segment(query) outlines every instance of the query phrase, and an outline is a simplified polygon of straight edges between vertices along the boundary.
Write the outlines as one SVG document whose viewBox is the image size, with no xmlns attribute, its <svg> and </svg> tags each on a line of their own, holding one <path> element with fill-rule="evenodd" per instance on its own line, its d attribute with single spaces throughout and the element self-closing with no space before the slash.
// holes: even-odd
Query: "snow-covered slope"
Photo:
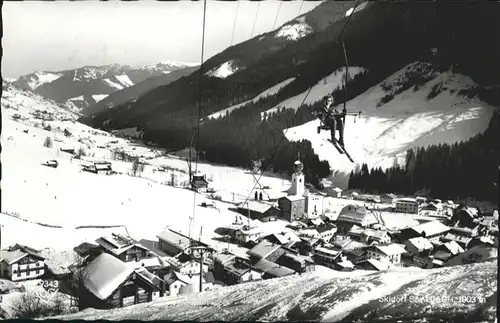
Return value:
<svg viewBox="0 0 500 323">
<path fill-rule="evenodd" d="M 63 103 L 73 98 L 83 96 L 83 100 L 72 100 L 74 105 L 81 109 L 96 103 L 94 95 L 110 94 L 118 90 L 130 87 L 149 78 L 167 73 L 193 65 L 192 63 L 185 63 L 170 61 L 166 61 L 153 65 L 135 66 L 114 64 L 103 66 L 86 66 L 76 69 L 57 72 L 50 72 L 42 71 L 23 76 L 12 82 L 17 86 L 24 89 L 33 91 L 47 98 Z"/>
<path fill-rule="evenodd" d="M 345 76 L 345 67 L 342 67 L 329 75 L 312 87 L 310 91 L 309 90 L 287 99 L 285 101 L 281 102 L 274 107 L 266 111 L 261 113 L 261 117 L 264 117 L 264 114 L 276 113 L 278 109 L 291 109 L 296 110 L 300 105 L 309 91 L 309 94 L 303 104 L 311 104 L 322 99 L 326 95 L 331 93 L 335 89 L 343 87 Z M 365 71 L 365 69 L 361 67 L 354 67 L 349 67 L 349 80 L 352 80 L 356 75 Z"/>
<path fill-rule="evenodd" d="M 190 226 L 190 217 L 195 216 L 191 229 L 194 235 L 202 234 L 208 241 L 217 236 L 216 228 L 230 226 L 234 223 L 236 214 L 229 209 L 233 204 L 227 202 L 241 202 L 249 196 L 254 185 L 254 177 L 242 169 L 198 163 L 198 171 L 206 175 L 217 195 L 224 201 L 213 201 L 216 208 L 207 208 L 199 206 L 204 201 L 210 204 L 212 200 L 207 197 L 182 188 L 188 180 L 186 160 L 166 156 L 160 151 L 136 144 L 103 131 L 93 129 L 70 119 L 73 114 L 34 94 L 5 85 L 2 100 L 2 187 L 0 223 L 2 227 L 2 245 L 21 243 L 40 249 L 47 248 L 62 251 L 71 249 L 82 241 L 92 241 L 104 233 L 128 231 L 136 239 L 153 239 L 167 225 L 188 234 Z M 149 163 L 139 177 L 130 176 L 131 162 L 112 160 L 114 149 L 122 150 Z M 82 166 L 97 160 L 111 161 L 113 169 L 119 174 L 107 176 L 82 171 Z M 263 175 L 260 184 L 270 186 L 280 192 L 289 188 L 290 181 Z M 264 230 L 282 230 L 287 223 L 281 221 L 265 223 L 256 222 Z M 39 121 L 31 114 L 34 109 L 47 111 L 56 117 L 51 120 Z M 80 159 L 73 159 L 71 155 L 60 150 L 65 149 L 83 150 L 86 155 Z M 59 164 L 57 168 L 51 168 L 43 165 L 46 161 L 56 159 Z M 45 138 L 51 138 L 52 148 L 44 147 Z M 227 243 L 214 240 L 214 244 L 227 249 Z M 158 171 L 159 166 L 171 167 L 166 171 Z M 37 232 L 33 234 L 19 235 L 19 232 Z M 192 206 L 196 195 L 196 205 L 195 212 Z M 175 187 L 167 185 L 174 179 Z M 68 137 L 64 135 L 65 130 L 72 134 Z"/>
<path fill-rule="evenodd" d="M 494 112 L 494 108 L 475 97 L 469 99 L 466 93 L 476 85 L 469 77 L 448 71 L 443 73 L 438 73 L 430 69 L 428 65 L 414 62 L 347 103 L 347 110 L 353 112 L 362 111 L 361 118 L 356 119 L 352 116 L 346 117 L 345 134 L 345 146 L 357 164 L 367 163 L 371 167 L 380 167 L 384 168 L 392 166 L 396 156 L 402 162 L 408 148 L 441 143 L 452 143 L 466 140 L 485 130 Z M 346 175 L 356 167 L 325 140 L 330 137 L 326 130 L 317 135 L 318 119 L 287 130 L 285 135 L 289 140 L 296 141 L 304 139 L 311 141 L 313 148 L 320 158 L 328 160 L 333 169 L 341 173 L 336 179 L 337 185 L 346 186 Z M 408 80 L 420 74 L 420 81 L 413 83 Z"/>
<path fill-rule="evenodd" d="M 241 67 L 237 65 L 235 61 L 231 60 L 224 63 L 219 66 L 212 69 L 205 74 L 206 75 L 211 77 L 222 78 L 226 78 L 241 69 Z"/>
<path fill-rule="evenodd" d="M 313 28 L 307 24 L 304 20 L 299 18 L 283 26 L 275 33 L 275 37 L 280 38 L 284 38 L 290 40 L 297 40 L 304 37 L 309 34 L 313 32 Z"/>
<path fill-rule="evenodd" d="M 200 294 L 161 298 L 152 302 L 109 311 L 89 309 L 72 315 L 57 317 L 58 319 L 115 320 L 232 321 L 303 321 L 352 322 L 397 321 L 437 321 L 495 322 L 497 295 L 496 291 L 497 279 L 497 261 L 485 263 L 428 270 L 412 268 L 403 268 L 381 272 L 360 271 L 349 273 L 323 271 L 284 278 L 261 281 L 221 288 Z"/>
<path fill-rule="evenodd" d="M 259 99 L 274 95 L 278 92 L 284 87 L 295 80 L 295 78 L 291 78 L 279 83 L 268 89 L 264 91 L 251 100 L 250 100 L 237 104 L 225 109 L 207 116 L 207 118 L 217 119 L 224 116 L 229 113 L 251 102 L 257 102 Z"/>
</svg>

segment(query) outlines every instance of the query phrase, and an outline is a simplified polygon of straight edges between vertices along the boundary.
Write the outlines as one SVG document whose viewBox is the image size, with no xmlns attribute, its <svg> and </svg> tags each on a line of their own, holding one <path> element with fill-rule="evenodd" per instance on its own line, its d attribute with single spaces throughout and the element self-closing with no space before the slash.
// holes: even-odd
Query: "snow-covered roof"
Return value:
<svg viewBox="0 0 500 323">
<path fill-rule="evenodd" d="M 10 251 L 2 250 L 0 253 L 0 259 L 10 265 L 14 263 L 27 256 L 29 254 L 19 250 Z"/>
<path fill-rule="evenodd" d="M 402 202 L 405 203 L 417 203 L 417 199 L 415 198 L 401 198 L 397 200 L 396 203 Z"/>
<path fill-rule="evenodd" d="M 292 202 L 303 200 L 305 200 L 305 197 L 300 195 L 288 195 L 283 197 L 282 198 L 282 199 L 286 199 Z"/>
<path fill-rule="evenodd" d="M 115 255 L 119 255 L 133 247 L 137 247 L 144 250 L 148 250 L 145 247 L 139 244 L 136 244 L 132 242 L 124 241 L 114 237 L 101 237 L 96 240 L 96 244 L 97 243 L 104 248 Z"/>
<path fill-rule="evenodd" d="M 386 256 L 390 256 L 404 253 L 406 252 L 404 248 L 397 244 L 391 244 L 387 245 L 373 245 L 372 247 L 373 249 L 382 253 L 386 255 Z"/>
<path fill-rule="evenodd" d="M 454 255 L 464 252 L 464 250 L 457 242 L 453 241 L 450 241 L 445 243 L 440 246 L 439 247 L 440 250 L 444 248 Z"/>
<path fill-rule="evenodd" d="M 103 300 L 107 299 L 134 271 L 134 269 L 112 255 L 106 253 L 102 253 L 84 269 L 84 285 L 90 292 L 100 299 Z"/>
<path fill-rule="evenodd" d="M 387 231 L 383 230 L 379 230 L 367 228 L 368 229 L 362 230 L 364 231 L 360 234 L 367 236 L 367 237 L 371 237 L 375 239 L 382 239 L 387 237 L 388 236 Z"/>
<path fill-rule="evenodd" d="M 252 249 L 247 252 L 250 256 L 254 256 L 260 258 L 266 258 L 281 247 L 281 245 L 272 243 L 272 242 L 266 240 L 262 240 L 262 241 L 252 248 Z"/>
<path fill-rule="evenodd" d="M 412 227 L 411 229 L 421 234 L 425 232 L 426 237 L 441 234 L 447 232 L 450 228 L 442 223 L 438 221 L 431 221 Z"/>
<path fill-rule="evenodd" d="M 313 250 L 315 251 L 319 253 L 320 253 L 334 257 L 336 257 L 341 254 L 341 251 L 329 249 L 324 247 L 317 247 Z"/>
<path fill-rule="evenodd" d="M 239 204 L 238 207 L 239 208 L 246 210 L 248 210 L 259 213 L 263 213 L 262 214 L 266 212 L 270 209 L 274 207 L 273 205 L 267 203 L 256 201 L 247 201 L 249 202 Z"/>
<path fill-rule="evenodd" d="M 374 259 L 368 259 L 360 263 L 364 263 L 365 262 L 370 264 L 375 268 L 380 271 L 383 270 L 390 268 L 390 264 L 386 262 L 384 262 Z"/>
<path fill-rule="evenodd" d="M 253 267 L 255 268 L 266 273 L 275 277 L 282 277 L 296 273 L 295 272 L 295 271 L 286 267 L 282 266 L 279 265 L 273 262 L 269 261 L 265 259 L 260 259 Z"/>
<path fill-rule="evenodd" d="M 158 238 L 166 242 L 177 246 L 182 249 L 189 247 L 190 243 L 190 239 L 180 234 L 169 229 L 166 230 L 157 235 Z"/>
<path fill-rule="evenodd" d="M 421 251 L 427 250 L 431 250 L 433 247 L 432 243 L 427 239 L 422 237 L 416 237 L 408 240 L 407 242 L 412 245 L 416 248 Z"/>
</svg>

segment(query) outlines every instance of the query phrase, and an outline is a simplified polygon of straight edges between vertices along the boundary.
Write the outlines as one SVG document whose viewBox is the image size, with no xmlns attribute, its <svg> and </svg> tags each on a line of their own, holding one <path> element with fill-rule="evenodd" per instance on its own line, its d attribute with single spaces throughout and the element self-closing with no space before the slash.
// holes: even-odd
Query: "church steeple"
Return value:
<svg viewBox="0 0 500 323">
<path fill-rule="evenodd" d="M 294 166 L 294 173 L 292 176 L 292 184 L 291 195 L 302 196 L 304 195 L 305 191 L 305 186 L 303 170 L 304 166 L 300 160 L 300 150 L 298 153 L 298 159 L 295 161 Z"/>
</svg>

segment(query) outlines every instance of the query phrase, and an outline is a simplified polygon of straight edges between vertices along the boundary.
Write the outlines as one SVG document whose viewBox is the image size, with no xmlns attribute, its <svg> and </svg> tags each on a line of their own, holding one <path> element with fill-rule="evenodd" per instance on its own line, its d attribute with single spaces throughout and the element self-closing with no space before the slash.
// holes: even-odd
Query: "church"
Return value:
<svg viewBox="0 0 500 323">
<path fill-rule="evenodd" d="M 292 175 L 292 185 L 288 193 L 288 195 L 283 197 L 278 200 L 278 204 L 281 211 L 280 213 L 280 217 L 290 222 L 301 219 L 316 218 L 323 214 L 323 196 L 321 195 L 311 193 L 306 189 L 305 182 L 305 176 L 303 172 L 304 165 L 302 163 L 299 158 L 294 164 L 294 172 Z"/>
</svg>

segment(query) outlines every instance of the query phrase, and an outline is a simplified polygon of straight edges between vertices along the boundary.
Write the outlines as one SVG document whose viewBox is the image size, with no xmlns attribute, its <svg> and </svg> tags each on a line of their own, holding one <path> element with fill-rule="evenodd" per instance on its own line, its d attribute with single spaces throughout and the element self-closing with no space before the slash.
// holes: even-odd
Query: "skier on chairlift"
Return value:
<svg viewBox="0 0 500 323">
<path fill-rule="evenodd" d="M 333 104 L 333 95 L 328 95 L 323 98 L 323 104 L 315 114 L 321 122 L 319 127 L 317 129 L 319 135 L 321 130 L 330 130 L 332 143 L 334 144 L 338 142 L 342 147 L 344 146 L 344 117 L 346 116 L 347 112 L 345 108 L 340 112 Z M 339 132 L 339 138 L 337 142 L 335 135 L 336 130 L 340 131 Z"/>
</svg>

